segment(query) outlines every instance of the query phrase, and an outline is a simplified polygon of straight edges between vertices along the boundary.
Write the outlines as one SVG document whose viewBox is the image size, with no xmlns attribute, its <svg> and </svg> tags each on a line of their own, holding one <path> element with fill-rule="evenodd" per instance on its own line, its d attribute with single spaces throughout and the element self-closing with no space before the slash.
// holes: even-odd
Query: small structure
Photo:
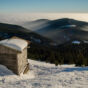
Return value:
<svg viewBox="0 0 88 88">
<path fill-rule="evenodd" d="M 20 38 L 14 37 L 13 38 L 0 41 L 0 64 L 4 65 L 15 73 L 15 74 L 20 75 L 21 73 L 25 73 L 26 72 L 29 70 L 29 66 L 27 58 L 27 50 L 28 42 L 25 40 Z"/>
</svg>

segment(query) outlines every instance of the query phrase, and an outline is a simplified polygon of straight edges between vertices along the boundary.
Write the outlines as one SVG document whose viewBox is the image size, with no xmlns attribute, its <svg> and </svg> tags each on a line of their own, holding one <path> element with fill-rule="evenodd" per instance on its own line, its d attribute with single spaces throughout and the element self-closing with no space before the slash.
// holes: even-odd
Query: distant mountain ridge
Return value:
<svg viewBox="0 0 88 88">
<path fill-rule="evenodd" d="M 4 23 L 0 23 L 0 38 L 2 39 L 9 38 L 15 36 L 23 38 L 27 40 L 29 40 L 33 43 L 42 44 L 43 45 L 47 44 L 48 45 L 51 41 L 51 40 L 40 35 L 34 32 L 23 27 L 18 25 L 8 24 Z"/>
<path fill-rule="evenodd" d="M 63 44 L 69 41 L 78 40 L 88 40 L 88 23 L 86 22 L 76 20 L 72 19 L 64 18 L 62 19 L 52 20 L 44 19 L 40 19 L 35 21 L 29 22 L 25 22 L 22 26 L 9 24 L 1 23 L 0 24 L 0 35 L 1 37 L 5 37 L 7 38 L 12 36 L 16 36 L 24 38 L 32 41 L 35 42 L 41 43 L 49 45 L 50 44 L 54 45 L 58 45 Z M 32 30 L 33 28 L 33 32 Z M 9 34 L 6 34 L 7 33 Z"/>
<path fill-rule="evenodd" d="M 45 19 L 40 19 L 38 20 L 27 22 L 26 22 L 20 25 L 22 26 L 33 31 L 37 30 L 49 24 L 45 24 L 47 23 L 51 20 Z"/>
<path fill-rule="evenodd" d="M 63 19 L 51 20 L 46 20 L 42 19 L 44 20 L 39 20 L 39 24 L 36 26 L 35 27 L 33 30 L 37 33 L 45 37 L 49 38 L 53 40 L 59 44 L 61 44 L 66 42 L 70 40 L 76 39 L 77 41 L 77 39 L 80 40 L 78 39 L 83 40 L 88 40 L 88 23 L 86 22 L 76 20 L 67 18 L 61 18 Z M 32 25 L 34 24 L 35 25 L 34 23 L 38 22 L 38 20 L 36 21 L 34 21 Z M 28 24 L 27 24 L 25 27 L 28 25 L 29 25 L 29 26 L 30 28 L 30 24 Z M 43 22 L 45 23 L 42 23 Z M 32 28 L 31 29 L 32 31 Z"/>
</svg>

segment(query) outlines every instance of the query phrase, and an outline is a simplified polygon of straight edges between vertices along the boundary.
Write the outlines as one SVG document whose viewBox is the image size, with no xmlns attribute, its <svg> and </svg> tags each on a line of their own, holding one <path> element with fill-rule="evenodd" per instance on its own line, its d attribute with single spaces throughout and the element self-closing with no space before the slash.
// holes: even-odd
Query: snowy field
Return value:
<svg viewBox="0 0 88 88">
<path fill-rule="evenodd" d="M 30 66 L 30 72 L 26 75 L 17 76 L 14 74 L 9 70 L 5 67 L 1 65 L 0 66 L 0 88 L 88 88 L 88 67 L 76 67 L 73 65 L 69 65 L 55 66 L 55 65 L 42 62 L 35 61 L 31 60 L 29 60 Z"/>
</svg>

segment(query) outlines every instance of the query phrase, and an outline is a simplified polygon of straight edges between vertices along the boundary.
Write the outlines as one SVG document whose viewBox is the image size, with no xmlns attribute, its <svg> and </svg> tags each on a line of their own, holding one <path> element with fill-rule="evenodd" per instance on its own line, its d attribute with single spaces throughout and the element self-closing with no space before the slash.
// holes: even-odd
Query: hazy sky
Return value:
<svg viewBox="0 0 88 88">
<path fill-rule="evenodd" d="M 0 13 L 11 13 L 15 12 L 18 13 L 22 13 L 22 12 L 26 13 L 31 12 L 29 13 L 34 12 L 35 12 L 39 13 L 37 12 L 41 13 L 41 12 L 45 13 L 49 12 L 48 13 L 50 12 L 52 13 L 56 13 L 60 12 L 58 13 L 65 12 L 63 13 L 67 12 L 66 13 L 70 12 L 75 13 L 73 12 L 78 13 L 87 13 L 88 11 L 88 0 L 0 0 Z"/>
</svg>

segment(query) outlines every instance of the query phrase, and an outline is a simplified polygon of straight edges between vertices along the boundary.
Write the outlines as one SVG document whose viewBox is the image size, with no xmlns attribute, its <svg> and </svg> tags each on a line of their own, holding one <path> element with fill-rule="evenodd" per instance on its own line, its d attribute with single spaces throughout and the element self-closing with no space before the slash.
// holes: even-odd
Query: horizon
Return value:
<svg viewBox="0 0 88 88">
<path fill-rule="evenodd" d="M 1 16 L 0 21 L 2 23 L 18 24 L 21 24 L 23 22 L 28 22 L 40 19 L 47 19 L 52 20 L 64 18 L 68 18 L 77 20 L 84 21 L 88 22 L 88 13 L 22 13 L 24 14 L 18 13 L 11 13 L 7 14 L 0 14 L 0 18 Z"/>
</svg>

